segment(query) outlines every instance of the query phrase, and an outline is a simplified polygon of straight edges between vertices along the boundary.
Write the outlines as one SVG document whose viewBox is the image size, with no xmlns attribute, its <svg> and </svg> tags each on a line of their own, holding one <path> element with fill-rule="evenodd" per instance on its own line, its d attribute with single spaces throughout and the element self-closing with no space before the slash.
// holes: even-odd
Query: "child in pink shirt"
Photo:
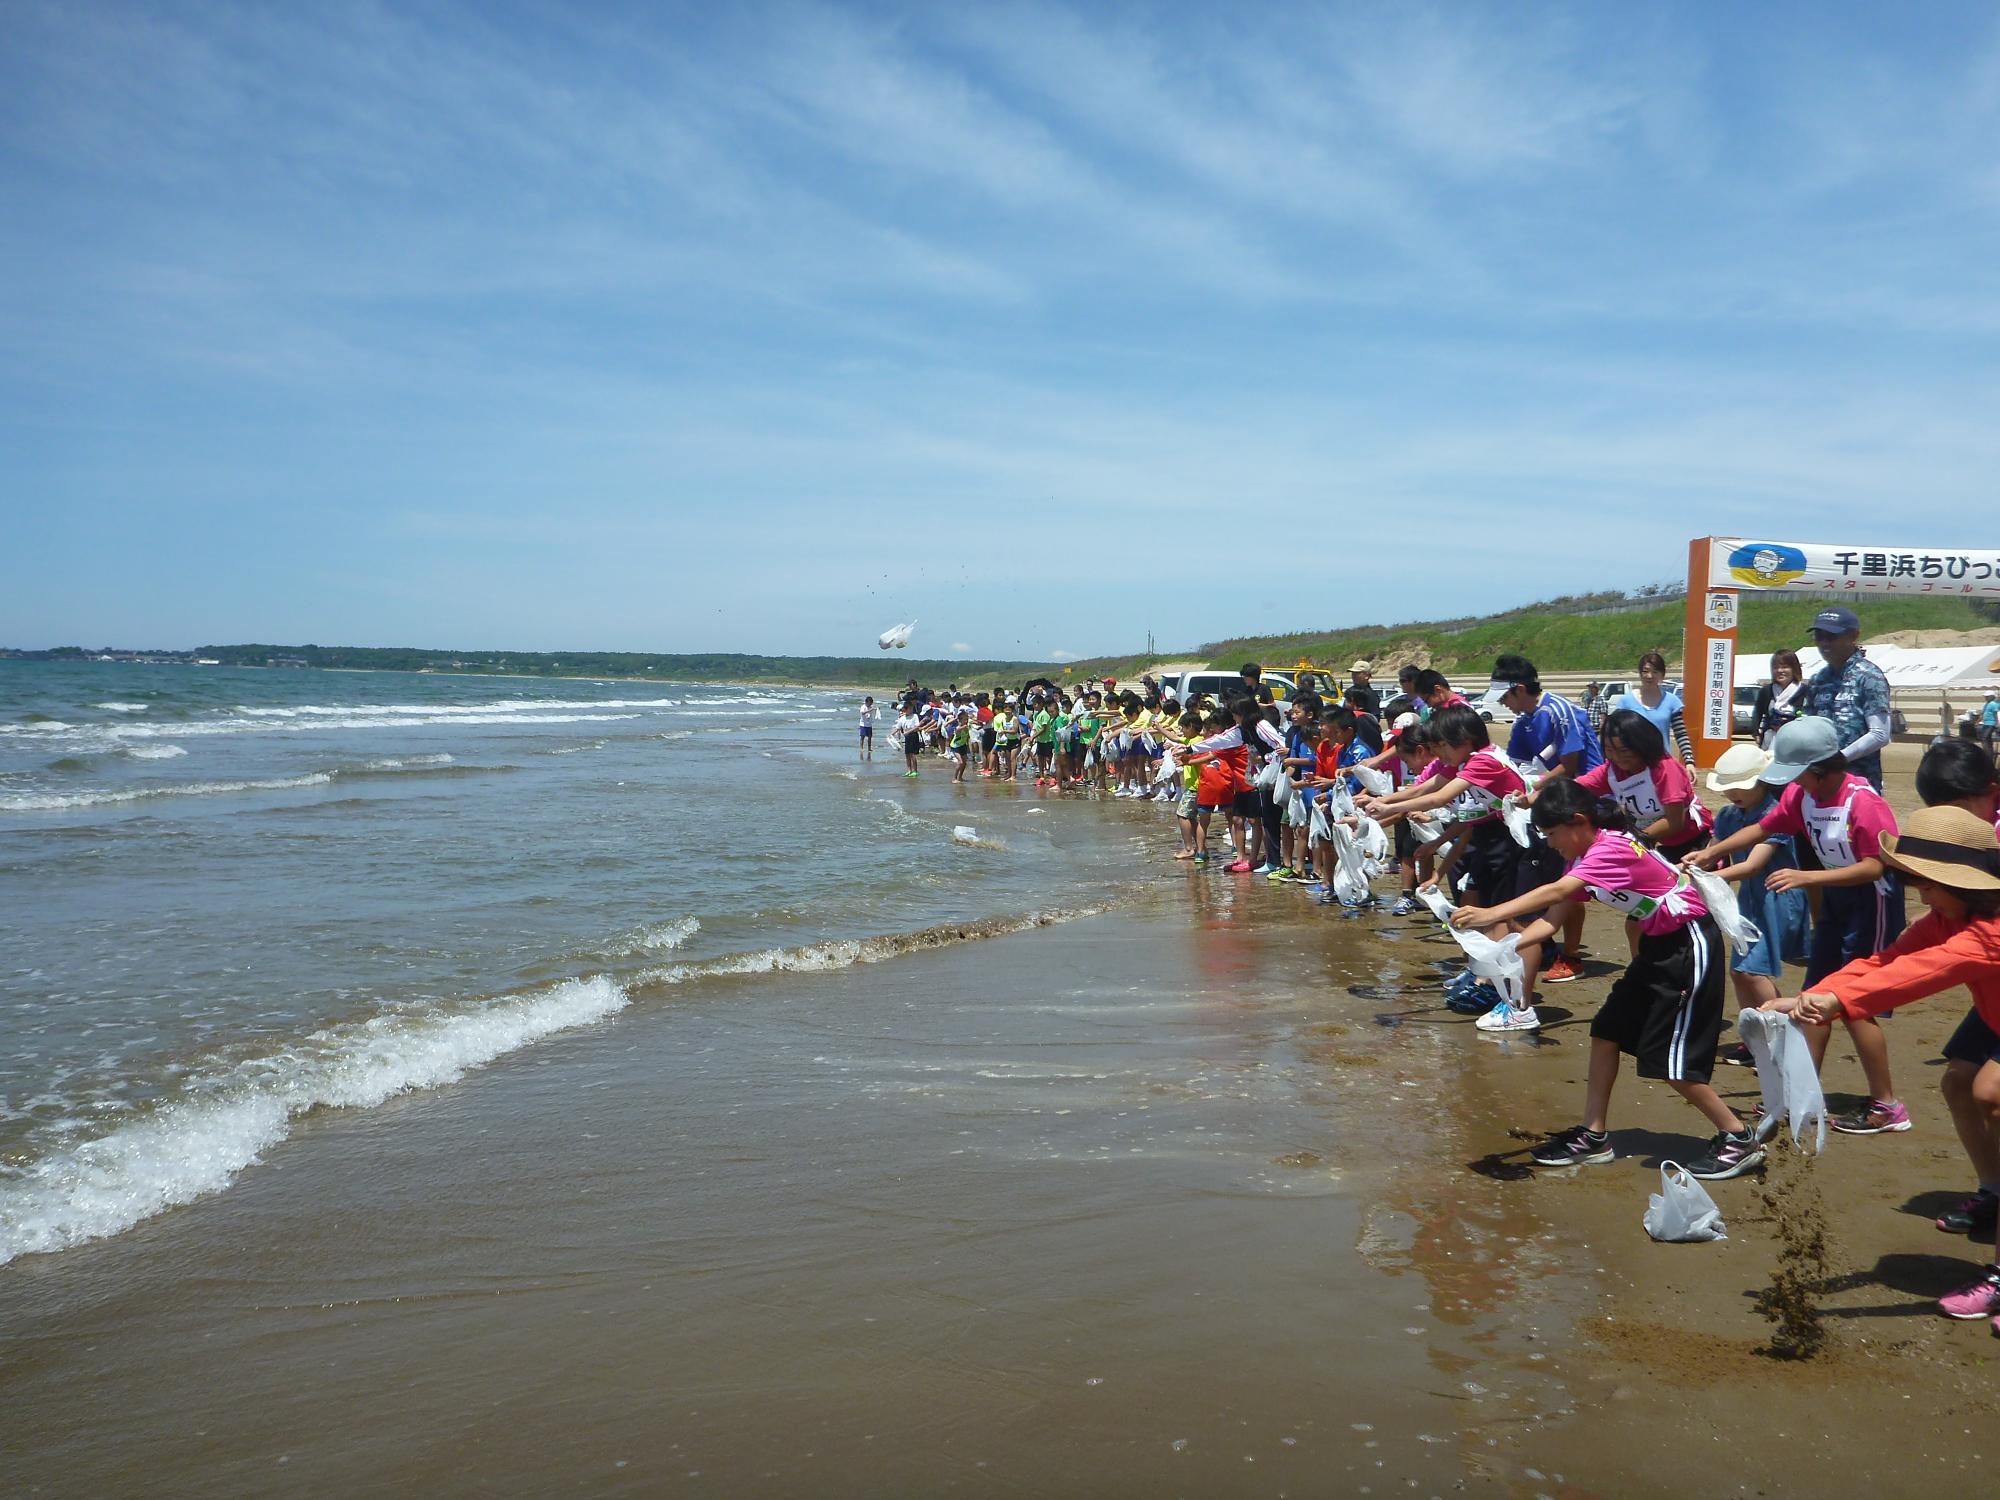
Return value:
<svg viewBox="0 0 2000 1500">
<path fill-rule="evenodd" d="M 1762 1163 L 1762 1146 L 1710 1083 L 1722 1021 L 1729 950 L 1705 904 L 1683 871 L 1627 831 L 1624 810 L 1568 777 L 1545 784 L 1534 806 L 1534 821 L 1568 869 L 1551 883 L 1499 906 L 1462 908 L 1452 916 L 1455 927 L 1482 927 L 1587 898 L 1609 905 L 1635 923 L 1640 934 L 1631 963 L 1613 986 L 1592 1025 L 1585 1116 L 1581 1125 L 1555 1135 L 1530 1155 L 1538 1166 L 1555 1167 L 1608 1162 L 1615 1156 L 1608 1140 L 1608 1108 L 1622 1053 L 1635 1056 L 1639 1077 L 1664 1079 L 1718 1130 L 1702 1158 L 1685 1164 L 1692 1176 L 1708 1179 L 1733 1178 Z M 1519 942 L 1523 957 L 1560 931 L 1562 910 L 1552 910 L 1527 925 Z"/>
</svg>

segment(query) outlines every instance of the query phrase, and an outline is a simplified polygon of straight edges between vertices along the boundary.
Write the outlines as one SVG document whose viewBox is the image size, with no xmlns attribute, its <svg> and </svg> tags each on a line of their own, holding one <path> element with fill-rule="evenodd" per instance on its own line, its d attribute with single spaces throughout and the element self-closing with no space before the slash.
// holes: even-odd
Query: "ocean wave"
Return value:
<svg viewBox="0 0 2000 1500">
<path fill-rule="evenodd" d="M 887 960 L 913 953 L 1018 933 L 1095 915 L 1108 908 L 1099 905 L 1079 908 L 1054 909 L 947 924 L 907 932 L 852 939 L 834 939 L 788 948 L 777 948 L 665 966 L 641 972 L 632 979 L 634 986 L 672 986 L 725 977 L 773 973 L 823 973 Z"/>
<path fill-rule="evenodd" d="M 606 957 L 622 957 L 678 949 L 701 928 L 699 920 L 690 916 L 640 928 L 606 945 L 603 951 Z"/>
<path fill-rule="evenodd" d="M 354 716 L 387 717 L 410 716 L 422 717 L 528 713 L 570 710 L 676 707 L 684 700 L 663 698 L 639 700 L 528 700 L 508 699 L 466 704 L 398 704 L 300 705 L 267 707 L 238 704 L 234 711 L 248 717 L 285 719 Z"/>
<path fill-rule="evenodd" d="M 325 771 L 298 776 L 252 780 L 184 783 L 150 787 L 111 789 L 72 793 L 31 793 L 0 797 L 0 811 L 45 811 L 127 803 L 165 796 L 197 796 L 271 790 L 288 790 L 333 783 L 334 775 Z"/>
<path fill-rule="evenodd" d="M 0 812 L 50 811 L 131 803 L 162 797 L 223 795 L 265 791 L 283 791 L 330 785 L 339 780 L 409 775 L 481 775 L 514 771 L 520 768 L 506 764 L 482 766 L 460 764 L 448 753 L 400 758 L 381 758 L 356 766 L 340 767 L 285 777 L 205 782 L 167 783 L 149 786 L 98 789 L 68 793 L 23 793 L 0 796 Z M 177 747 L 161 747 L 179 755 L 186 753 Z M 141 758 L 165 758 L 133 752 Z"/>
<path fill-rule="evenodd" d="M 124 723 L 96 726 L 96 732 L 119 738 L 206 736 L 255 733 L 296 733 L 332 730 L 481 726 L 521 727 L 581 723 L 617 722 L 641 717 L 633 713 L 553 714 L 534 716 L 509 714 L 418 717 L 361 716 L 296 719 L 269 718 L 229 719 L 162 725 Z M 45 731 L 52 726 L 36 726 Z"/>
<path fill-rule="evenodd" d="M 401 1093 L 438 1087 L 553 1033 L 601 1020 L 630 1003 L 623 988 L 599 976 L 445 1015 L 387 1016 L 321 1031 L 279 1054 L 246 1062 L 191 1093 L 107 1134 L 45 1156 L 0 1185 L 0 1265 L 25 1254 L 50 1252 L 116 1234 L 163 1211 L 220 1190 L 289 1134 L 292 1120 L 315 1108 L 368 1108 Z"/>
<path fill-rule="evenodd" d="M 162 745 L 137 745 L 125 747 L 121 753 L 136 759 L 161 760 L 182 757 L 188 753 L 183 747 L 171 744 Z"/>
<path fill-rule="evenodd" d="M 148 712 L 150 704 L 109 701 L 94 705 L 97 709 L 114 712 L 131 714 Z"/>
<path fill-rule="evenodd" d="M 997 851 L 1006 851 L 1009 847 L 1004 841 L 996 836 L 980 836 L 975 828 L 965 825 L 954 826 L 951 836 L 953 842 L 961 845 Z"/>
</svg>

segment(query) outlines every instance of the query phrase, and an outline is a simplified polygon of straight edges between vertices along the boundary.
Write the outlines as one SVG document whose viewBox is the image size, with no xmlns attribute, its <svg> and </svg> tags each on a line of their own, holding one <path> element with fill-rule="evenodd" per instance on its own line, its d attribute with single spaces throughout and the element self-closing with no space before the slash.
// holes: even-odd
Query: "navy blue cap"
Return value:
<svg viewBox="0 0 2000 1500">
<path fill-rule="evenodd" d="M 1860 623 L 1855 612 L 1844 607 L 1833 607 L 1821 611 L 1815 616 L 1809 629 L 1811 633 L 1841 634 L 1859 631 Z"/>
</svg>

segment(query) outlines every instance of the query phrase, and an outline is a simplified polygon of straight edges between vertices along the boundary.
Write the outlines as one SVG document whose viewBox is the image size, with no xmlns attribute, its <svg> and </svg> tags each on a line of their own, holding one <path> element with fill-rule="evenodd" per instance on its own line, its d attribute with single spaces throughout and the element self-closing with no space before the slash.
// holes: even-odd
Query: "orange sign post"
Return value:
<svg viewBox="0 0 2000 1500">
<path fill-rule="evenodd" d="M 1739 594 L 1736 589 L 1710 587 L 1712 537 L 1690 541 L 1683 656 L 1683 691 L 1687 726 L 1699 769 L 1711 768 L 1733 740 L 1734 676 Z"/>
</svg>

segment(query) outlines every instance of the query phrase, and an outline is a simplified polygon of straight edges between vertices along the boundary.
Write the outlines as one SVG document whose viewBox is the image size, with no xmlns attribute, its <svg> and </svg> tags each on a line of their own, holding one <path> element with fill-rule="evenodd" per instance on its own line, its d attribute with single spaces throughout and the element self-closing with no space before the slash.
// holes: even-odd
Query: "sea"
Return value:
<svg viewBox="0 0 2000 1500">
<path fill-rule="evenodd" d="M 535 1492 L 803 1494 L 1518 1491 L 1505 1435 L 1571 1405 L 1527 1340 L 1562 1260 L 1551 1231 L 1510 1196 L 1468 1202 L 1445 1088 L 1466 1048 L 1434 1002 L 1449 939 L 1321 911 L 1295 891 L 1173 862 L 1166 808 L 904 768 L 890 743 L 859 758 L 858 692 L 813 688 L 6 660 L 0 663 L 0 1361 L 13 1486 L 23 1493 Z"/>
</svg>

